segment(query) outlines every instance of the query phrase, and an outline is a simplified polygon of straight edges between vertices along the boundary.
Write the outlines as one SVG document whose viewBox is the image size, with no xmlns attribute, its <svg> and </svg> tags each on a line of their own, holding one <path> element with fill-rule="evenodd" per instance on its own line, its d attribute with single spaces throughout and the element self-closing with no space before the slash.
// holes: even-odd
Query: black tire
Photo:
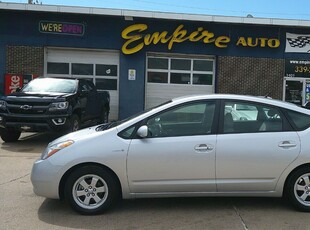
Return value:
<svg viewBox="0 0 310 230">
<path fill-rule="evenodd" d="M 1 139 L 5 142 L 13 142 L 18 140 L 21 134 L 21 133 L 22 132 L 13 130 L 5 129 L 0 129 L 0 131 Z"/>
<path fill-rule="evenodd" d="M 294 207 L 301 211 L 309 212 L 310 210 L 310 167 L 303 167 L 294 172 L 289 178 L 287 182 L 287 187 L 286 194 L 289 200 Z"/>
<path fill-rule="evenodd" d="M 74 132 L 80 129 L 80 120 L 78 116 L 79 115 L 73 114 L 70 120 L 70 125 L 69 132 Z"/>
<path fill-rule="evenodd" d="M 116 203 L 120 196 L 120 190 L 117 178 L 109 171 L 106 169 L 98 166 L 94 166 L 88 165 L 77 169 L 72 173 L 68 177 L 65 187 L 65 195 L 66 199 L 74 210 L 81 214 L 86 215 L 98 214 L 104 212 L 114 204 Z"/>
</svg>

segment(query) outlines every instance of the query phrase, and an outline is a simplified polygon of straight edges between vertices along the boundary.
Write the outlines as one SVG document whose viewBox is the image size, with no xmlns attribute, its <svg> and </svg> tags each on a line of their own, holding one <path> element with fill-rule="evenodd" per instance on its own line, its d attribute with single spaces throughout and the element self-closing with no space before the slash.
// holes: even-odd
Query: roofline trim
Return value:
<svg viewBox="0 0 310 230">
<path fill-rule="evenodd" d="M 191 21 L 212 22 L 222 23 L 241 24 L 268 25 L 282 26 L 305 27 L 310 27 L 310 20 L 281 19 L 265 18 L 254 18 L 231 16 L 223 16 L 209 15 L 195 14 L 173 13 L 150 11 L 134 10 L 114 9 L 102 8 L 88 7 L 72 6 L 50 5 L 29 4 L 25 3 L 12 3 L 0 2 L 0 10 L 9 10 L 26 11 L 43 12 L 64 13 L 81 14 L 96 15 L 119 16 L 127 16 L 143 18 L 165 19 L 172 20 L 182 20 Z"/>
</svg>

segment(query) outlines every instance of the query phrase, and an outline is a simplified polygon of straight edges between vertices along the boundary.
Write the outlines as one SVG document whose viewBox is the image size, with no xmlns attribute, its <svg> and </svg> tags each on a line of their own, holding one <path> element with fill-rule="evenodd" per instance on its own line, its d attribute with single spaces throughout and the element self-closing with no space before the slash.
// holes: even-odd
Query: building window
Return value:
<svg viewBox="0 0 310 230">
<path fill-rule="evenodd" d="M 100 64 L 95 64 L 73 63 L 65 63 L 47 62 L 47 74 L 50 74 L 50 76 L 55 76 L 59 75 L 63 77 L 76 77 L 86 79 L 92 81 L 96 86 L 98 90 L 118 90 L 118 65 Z M 156 75 L 159 73 L 155 73 Z"/>
<path fill-rule="evenodd" d="M 192 83 L 190 81 L 190 74 L 186 73 L 171 73 L 170 78 L 170 83 L 173 84 L 188 84 Z"/>
<path fill-rule="evenodd" d="M 168 73 L 162 72 L 148 72 L 148 82 L 159 83 L 168 83 Z"/>
<path fill-rule="evenodd" d="M 171 69 L 174 70 L 185 70 L 190 71 L 191 69 L 191 60 L 189 59 L 171 59 Z"/>
<path fill-rule="evenodd" d="M 75 75 L 93 75 L 93 64 L 86 64 L 76 63 L 72 63 L 72 74 Z"/>
<path fill-rule="evenodd" d="M 175 57 L 155 57 L 149 56 L 147 59 L 147 82 L 150 83 L 173 84 L 198 85 L 213 85 L 214 73 L 214 59 L 183 58 Z"/>
<path fill-rule="evenodd" d="M 60 63 L 48 62 L 47 65 L 47 73 L 50 74 L 69 74 L 69 63 Z"/>
<path fill-rule="evenodd" d="M 149 57 L 148 60 L 148 69 L 157 69 L 168 70 L 168 61 L 170 61 L 166 58 L 155 58 Z"/>
<path fill-rule="evenodd" d="M 117 73 L 117 65 L 108 65 L 100 64 L 96 64 L 96 76 L 115 76 L 119 75 Z"/>
<path fill-rule="evenodd" d="M 108 79 L 100 78 L 96 78 L 96 86 L 98 90 L 117 90 L 117 79 Z"/>
</svg>

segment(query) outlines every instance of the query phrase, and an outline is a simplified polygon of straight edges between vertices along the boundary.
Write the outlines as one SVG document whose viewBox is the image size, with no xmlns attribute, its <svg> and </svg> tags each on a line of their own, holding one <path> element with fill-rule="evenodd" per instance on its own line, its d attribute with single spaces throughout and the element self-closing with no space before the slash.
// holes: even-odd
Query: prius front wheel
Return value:
<svg viewBox="0 0 310 230">
<path fill-rule="evenodd" d="M 74 171 L 68 178 L 65 189 L 65 195 L 73 209 L 82 214 L 87 214 L 85 215 L 102 213 L 115 203 L 118 198 L 120 193 L 118 184 L 116 179 L 114 175 L 109 171 L 103 168 L 96 166 L 85 166 Z"/>
</svg>

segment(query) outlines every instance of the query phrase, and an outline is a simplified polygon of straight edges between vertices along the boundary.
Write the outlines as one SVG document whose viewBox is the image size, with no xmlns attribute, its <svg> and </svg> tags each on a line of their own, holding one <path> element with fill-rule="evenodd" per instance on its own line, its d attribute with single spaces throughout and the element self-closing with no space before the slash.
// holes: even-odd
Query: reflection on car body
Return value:
<svg viewBox="0 0 310 230">
<path fill-rule="evenodd" d="M 76 211 L 85 214 L 94 214 L 106 210 L 121 197 L 125 199 L 150 197 L 199 196 L 266 196 L 279 197 L 285 195 L 295 207 L 305 211 L 310 211 L 310 130 L 310 111 L 291 104 L 270 99 L 256 97 L 233 95 L 220 95 L 193 96 L 178 98 L 125 120 L 81 130 L 64 136 L 51 142 L 33 166 L 31 177 L 35 193 L 41 196 L 58 199 L 65 197 Z"/>
</svg>

